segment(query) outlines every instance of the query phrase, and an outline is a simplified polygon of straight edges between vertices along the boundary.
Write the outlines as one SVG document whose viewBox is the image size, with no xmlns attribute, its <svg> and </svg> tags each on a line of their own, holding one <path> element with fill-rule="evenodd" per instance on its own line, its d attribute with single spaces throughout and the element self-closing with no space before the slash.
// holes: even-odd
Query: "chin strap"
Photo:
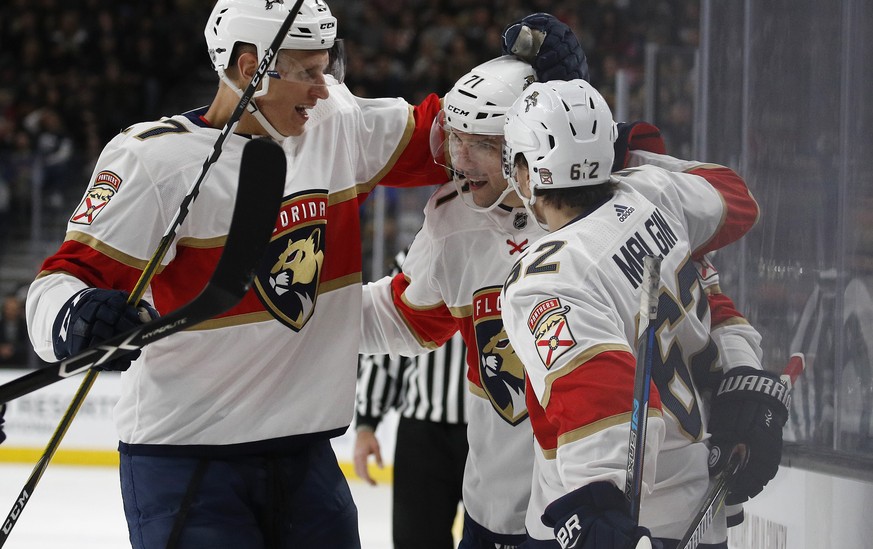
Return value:
<svg viewBox="0 0 873 549">
<path fill-rule="evenodd" d="M 261 89 L 255 92 L 245 108 L 258 122 L 267 133 L 275 140 L 279 142 L 283 141 L 287 136 L 283 135 L 275 129 L 258 108 L 255 101 L 256 98 L 265 95 L 268 91 L 270 78 L 267 77 L 262 80 L 262 85 Z M 220 68 L 217 71 L 222 81 L 242 99 L 243 92 L 231 79 L 227 77 L 224 70 Z"/>
<path fill-rule="evenodd" d="M 540 221 L 536 215 L 533 207 L 537 199 L 535 195 L 533 195 L 533 190 L 531 190 L 531 195 L 530 199 L 526 199 L 522 197 L 522 201 L 531 218 L 533 218 L 539 226 L 547 232 L 551 232 L 549 225 L 545 223 Z"/>
</svg>

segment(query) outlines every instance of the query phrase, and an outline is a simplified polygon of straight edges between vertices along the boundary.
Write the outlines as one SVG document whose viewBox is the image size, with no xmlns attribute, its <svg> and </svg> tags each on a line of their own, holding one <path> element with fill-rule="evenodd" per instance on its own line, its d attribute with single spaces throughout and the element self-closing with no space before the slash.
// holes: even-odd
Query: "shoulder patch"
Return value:
<svg viewBox="0 0 873 549">
<path fill-rule="evenodd" d="M 85 225 L 90 225 L 109 203 L 120 187 L 122 180 L 118 175 L 110 171 L 101 171 L 95 177 L 91 187 L 73 214 L 70 220 L 73 223 Z"/>
<path fill-rule="evenodd" d="M 528 318 L 528 326 L 535 339 L 535 344 L 539 355 L 546 368 L 550 369 L 557 359 L 576 345 L 575 339 L 571 331 L 566 317 L 570 310 L 569 306 L 562 306 L 558 298 L 550 298 L 536 305 Z"/>
</svg>

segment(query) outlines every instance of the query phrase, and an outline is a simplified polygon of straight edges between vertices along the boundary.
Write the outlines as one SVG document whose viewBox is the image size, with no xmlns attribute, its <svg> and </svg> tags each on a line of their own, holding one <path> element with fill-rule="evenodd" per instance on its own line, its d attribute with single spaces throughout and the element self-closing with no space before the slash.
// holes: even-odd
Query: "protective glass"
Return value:
<svg viewBox="0 0 873 549">
<path fill-rule="evenodd" d="M 436 163 L 449 169 L 461 197 L 466 205 L 477 211 L 489 211 L 501 202 L 511 191 L 503 178 L 501 156 L 503 145 L 503 135 L 483 135 L 460 132 L 445 123 L 445 113 L 441 111 L 432 124 L 430 136 L 431 151 Z M 480 188 L 485 186 L 505 188 L 503 192 L 498 192 L 488 204 L 477 203 L 471 191 L 471 187 Z M 479 200 L 484 200 L 480 195 Z"/>
<path fill-rule="evenodd" d="M 266 72 L 267 76 L 289 82 L 294 82 L 318 85 L 332 85 L 342 83 L 344 79 L 346 59 L 343 40 L 336 40 L 331 48 L 326 50 L 327 56 L 312 56 L 312 51 L 304 50 L 280 50 L 276 58 L 274 69 Z M 297 56 L 304 54 L 304 62 Z"/>
</svg>

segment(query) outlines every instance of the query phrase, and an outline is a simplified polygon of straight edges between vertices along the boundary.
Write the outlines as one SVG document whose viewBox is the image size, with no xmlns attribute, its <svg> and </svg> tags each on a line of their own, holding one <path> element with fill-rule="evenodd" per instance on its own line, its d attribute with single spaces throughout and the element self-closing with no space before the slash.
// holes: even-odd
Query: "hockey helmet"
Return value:
<svg viewBox="0 0 873 549">
<path fill-rule="evenodd" d="M 512 107 L 506 117 L 503 163 L 504 175 L 521 196 L 516 174 L 515 158 L 519 154 L 523 155 L 528 165 L 530 197 L 527 202 L 532 206 L 535 201 L 534 190 L 539 189 L 556 189 L 598 185 L 611 180 L 610 172 L 614 156 L 616 129 L 609 106 L 597 90 L 584 80 L 577 79 L 567 82 L 556 81 L 532 84 Z"/>
<path fill-rule="evenodd" d="M 342 40 L 337 39 L 337 22 L 324 0 L 304 0 L 289 30 L 267 69 L 266 74 L 271 77 L 316 84 L 330 84 L 341 83 L 344 77 L 345 59 Z M 218 0 L 208 19 L 204 32 L 209 53 L 213 66 L 221 79 L 241 97 L 244 92 L 224 73 L 231 66 L 234 47 L 239 43 L 253 44 L 256 48 L 259 60 L 264 57 L 293 6 L 280 0 Z M 329 53 L 327 66 L 316 74 L 298 67 L 292 56 L 283 54 L 283 50 L 325 50 Z M 258 109 L 254 100 L 268 93 L 271 78 L 264 78 L 260 89 L 255 92 L 247 108 L 275 139 L 283 139 Z"/>
<path fill-rule="evenodd" d="M 449 168 L 465 204 L 478 211 L 488 211 L 503 201 L 512 190 L 507 184 L 504 191 L 487 205 L 476 204 L 469 190 L 471 180 L 501 178 L 500 159 L 505 114 L 513 103 L 536 78 L 532 66 L 512 56 L 502 56 L 479 65 L 458 80 L 454 86 L 444 97 L 442 111 L 435 120 L 431 130 L 431 151 L 436 162 Z M 461 160 L 462 154 L 467 163 Z"/>
<path fill-rule="evenodd" d="M 264 55 L 292 7 L 281 0 L 218 0 L 210 15 L 204 32 L 210 56 L 216 70 L 229 68 L 230 58 L 235 44 L 241 42 L 253 44 L 257 47 L 259 59 Z M 282 42 L 280 49 L 315 50 L 329 49 L 333 47 L 337 33 L 337 22 L 326 3 L 321 0 L 305 0 L 302 5 L 289 31 Z"/>
</svg>

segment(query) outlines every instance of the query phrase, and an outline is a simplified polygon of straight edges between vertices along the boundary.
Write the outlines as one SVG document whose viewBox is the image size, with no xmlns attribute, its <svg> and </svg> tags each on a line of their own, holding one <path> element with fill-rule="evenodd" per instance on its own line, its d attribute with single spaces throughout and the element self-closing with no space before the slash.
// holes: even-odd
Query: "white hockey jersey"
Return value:
<svg viewBox="0 0 873 549">
<path fill-rule="evenodd" d="M 531 242 L 546 234 L 522 208 L 512 209 L 498 207 L 488 213 L 476 212 L 464 204 L 450 183 L 437 190 L 426 205 L 424 225 L 412 244 L 399 275 L 365 285 L 361 353 L 419 354 L 441 344 L 459 329 L 468 347 L 467 363 L 470 394 L 467 399 L 469 449 L 463 484 L 463 498 L 466 511 L 476 523 L 494 533 L 508 535 L 524 535 L 524 518 L 529 498 L 532 469 L 532 433 L 524 398 L 524 375 L 522 366 L 508 342 L 501 318 L 500 292 L 510 267 Z"/>
<path fill-rule="evenodd" d="M 330 87 L 330 98 L 317 104 L 303 134 L 282 143 L 289 162 L 283 203 L 265 259 L 256 272 L 255 284 L 239 305 L 219 317 L 145 347 L 140 358 L 122 376 L 122 393 L 114 413 L 123 452 L 162 451 L 186 454 L 243 454 L 284 448 L 303 438 L 341 435 L 353 417 L 361 294 L 360 204 L 376 184 L 438 184 L 445 180 L 445 171 L 430 161 L 428 138 L 431 122 L 441 105 L 434 94 L 414 109 L 401 99 L 356 99 L 344 85 Z M 35 349 L 45 360 L 53 360 L 51 326 L 60 308 L 73 293 L 87 286 L 128 290 L 133 287 L 220 134 L 202 118 L 205 109 L 131 127 L 113 139 L 102 152 L 87 192 L 69 221 L 67 236 L 59 251 L 47 259 L 27 298 L 28 322 Z M 231 134 L 144 297 L 164 314 L 191 300 L 207 282 L 223 249 L 237 187 L 240 156 L 248 137 Z"/>
<path fill-rule="evenodd" d="M 657 537 L 679 539 L 702 501 L 708 486 L 706 419 L 698 384 L 718 368 L 719 353 L 710 336 L 710 310 L 693 258 L 737 239 L 757 221 L 757 206 L 740 178 L 728 169 L 680 161 L 644 152 L 646 160 L 672 169 L 644 166 L 617 173 L 620 186 L 614 196 L 601 206 L 532 244 L 510 273 L 503 296 L 503 317 L 508 335 L 528 374 L 527 402 L 536 439 L 533 489 L 526 523 L 529 534 L 537 540 L 554 539 L 553 532 L 542 524 L 541 516 L 547 504 L 575 489 L 595 481 L 610 481 L 622 489 L 625 481 L 637 335 L 642 258 L 650 254 L 663 256 L 659 305 L 658 350 L 654 353 L 653 378 L 643 479 L 645 487 L 640 520 Z M 726 534 L 724 515 L 718 515 L 704 542 L 724 541 Z"/>
</svg>

